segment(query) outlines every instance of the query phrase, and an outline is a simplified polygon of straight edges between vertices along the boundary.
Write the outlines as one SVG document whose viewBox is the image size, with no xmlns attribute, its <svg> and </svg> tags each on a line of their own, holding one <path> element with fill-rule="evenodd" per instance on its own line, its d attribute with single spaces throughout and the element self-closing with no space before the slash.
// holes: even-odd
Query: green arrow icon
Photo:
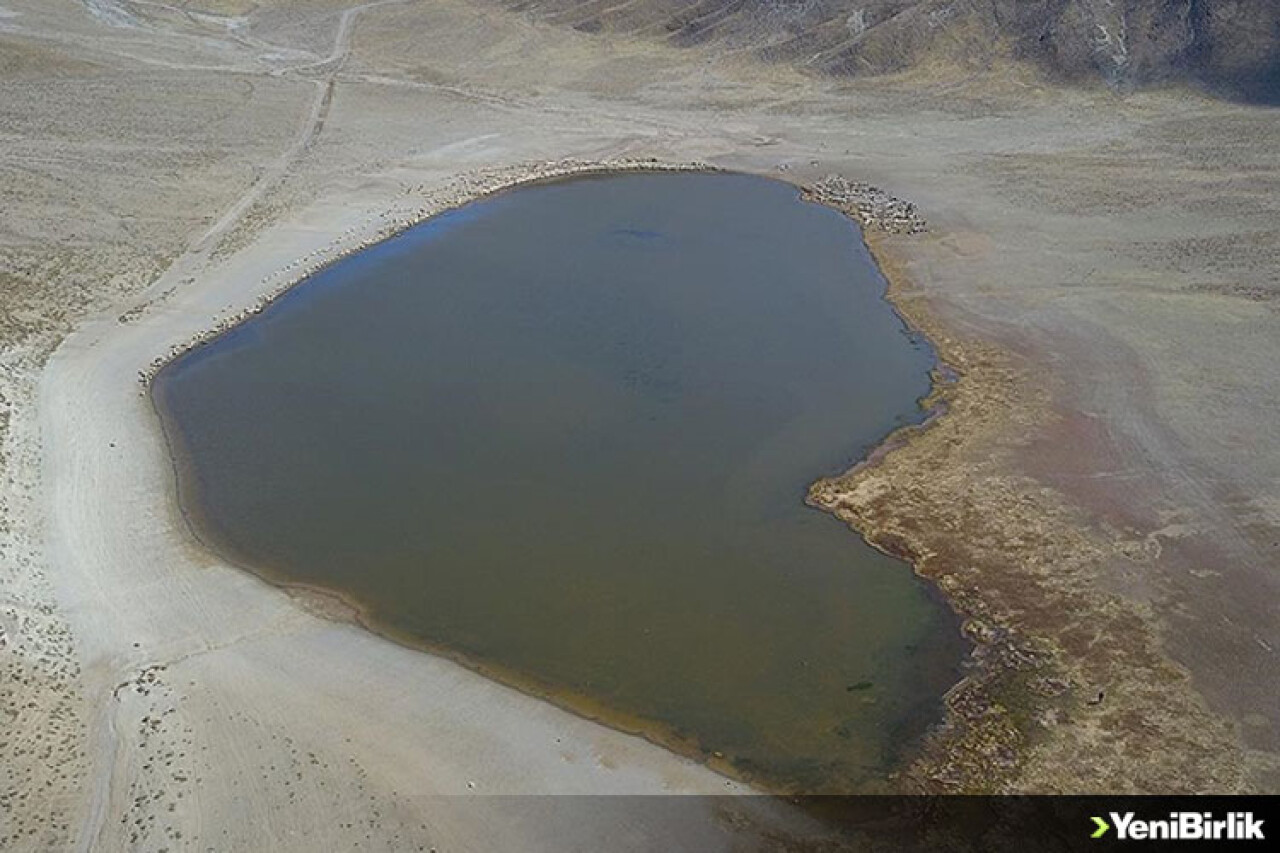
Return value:
<svg viewBox="0 0 1280 853">
<path fill-rule="evenodd" d="M 1109 824 L 1103 819 L 1094 815 L 1091 819 L 1092 819 L 1096 825 L 1096 829 L 1090 837 L 1094 839 L 1102 837 L 1110 828 Z"/>
</svg>

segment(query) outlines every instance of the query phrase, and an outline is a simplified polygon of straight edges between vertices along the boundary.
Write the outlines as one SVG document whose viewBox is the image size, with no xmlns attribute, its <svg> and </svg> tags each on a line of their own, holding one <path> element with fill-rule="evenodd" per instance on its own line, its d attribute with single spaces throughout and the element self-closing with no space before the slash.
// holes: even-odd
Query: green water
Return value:
<svg viewBox="0 0 1280 853">
<path fill-rule="evenodd" d="M 750 176 L 679 173 L 583 178 L 521 189 L 466 206 L 328 268 L 240 327 L 179 359 L 160 374 L 154 392 L 176 452 L 184 506 L 203 539 L 270 577 L 340 589 L 394 636 L 446 650 L 576 708 L 644 724 L 648 733 L 682 748 L 722 754 L 741 770 L 781 787 L 810 792 L 850 791 L 875 786 L 941 711 L 940 696 L 954 681 L 963 650 L 953 618 L 904 564 L 878 554 L 840 523 L 802 503 L 810 481 L 845 469 L 897 425 L 917 419 L 934 354 L 910 335 L 882 297 L 884 285 L 856 230 L 843 216 L 800 200 L 790 185 Z"/>
</svg>

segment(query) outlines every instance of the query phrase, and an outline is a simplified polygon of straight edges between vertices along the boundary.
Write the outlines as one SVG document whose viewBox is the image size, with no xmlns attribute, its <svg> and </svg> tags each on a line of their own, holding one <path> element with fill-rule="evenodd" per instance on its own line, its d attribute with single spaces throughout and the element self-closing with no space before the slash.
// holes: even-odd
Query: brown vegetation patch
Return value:
<svg viewBox="0 0 1280 853">
<path fill-rule="evenodd" d="M 869 240 L 891 282 L 890 295 L 911 324 L 929 334 L 958 381 L 938 387 L 929 404 L 946 404 L 947 414 L 877 461 L 813 485 L 809 500 L 856 527 L 874 546 L 912 559 L 919 574 L 936 582 L 964 620 L 964 630 L 976 646 L 969 675 L 947 696 L 948 719 L 899 782 L 907 790 L 958 792 L 1055 791 L 1164 792 L 1232 791 L 1243 786 L 1239 753 L 1231 729 L 1208 711 L 1183 669 L 1170 662 L 1160 648 L 1155 617 L 1142 606 L 1103 591 L 1107 577 L 1143 555 L 1126 538 L 1097 526 L 1058 492 L 1030 478 L 1011 475 L 1001 461 L 1055 417 L 1045 380 L 1013 353 L 994 345 L 951 335 L 905 279 L 896 259 L 897 238 L 871 234 Z"/>
</svg>

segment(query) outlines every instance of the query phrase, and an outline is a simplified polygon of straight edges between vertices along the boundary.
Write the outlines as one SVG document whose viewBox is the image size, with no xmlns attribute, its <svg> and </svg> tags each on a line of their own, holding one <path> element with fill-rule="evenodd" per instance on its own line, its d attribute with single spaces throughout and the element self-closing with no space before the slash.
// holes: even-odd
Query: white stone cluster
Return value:
<svg viewBox="0 0 1280 853">
<path fill-rule="evenodd" d="M 927 230 L 927 224 L 919 214 L 914 204 L 898 198 L 867 183 L 851 181 L 839 175 L 831 174 L 803 188 L 805 198 L 837 209 L 859 222 L 862 226 L 892 233 L 916 234 Z"/>
</svg>

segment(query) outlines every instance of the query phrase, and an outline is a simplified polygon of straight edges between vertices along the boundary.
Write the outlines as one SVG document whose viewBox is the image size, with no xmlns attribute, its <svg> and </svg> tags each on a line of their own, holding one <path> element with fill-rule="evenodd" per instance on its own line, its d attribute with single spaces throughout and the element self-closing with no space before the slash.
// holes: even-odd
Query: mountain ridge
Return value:
<svg viewBox="0 0 1280 853">
<path fill-rule="evenodd" d="M 593 33 L 620 33 L 660 39 L 682 46 L 715 45 L 752 52 L 763 58 L 838 76 L 863 76 L 903 72 L 925 64 L 941 62 L 972 68 L 990 67 L 1003 59 L 1027 63 L 1057 82 L 1101 81 L 1119 90 L 1190 82 L 1242 100 L 1280 103 L 1280 3 L 1275 0 L 629 0 L 504 0 L 506 5 L 552 22 Z"/>
</svg>

